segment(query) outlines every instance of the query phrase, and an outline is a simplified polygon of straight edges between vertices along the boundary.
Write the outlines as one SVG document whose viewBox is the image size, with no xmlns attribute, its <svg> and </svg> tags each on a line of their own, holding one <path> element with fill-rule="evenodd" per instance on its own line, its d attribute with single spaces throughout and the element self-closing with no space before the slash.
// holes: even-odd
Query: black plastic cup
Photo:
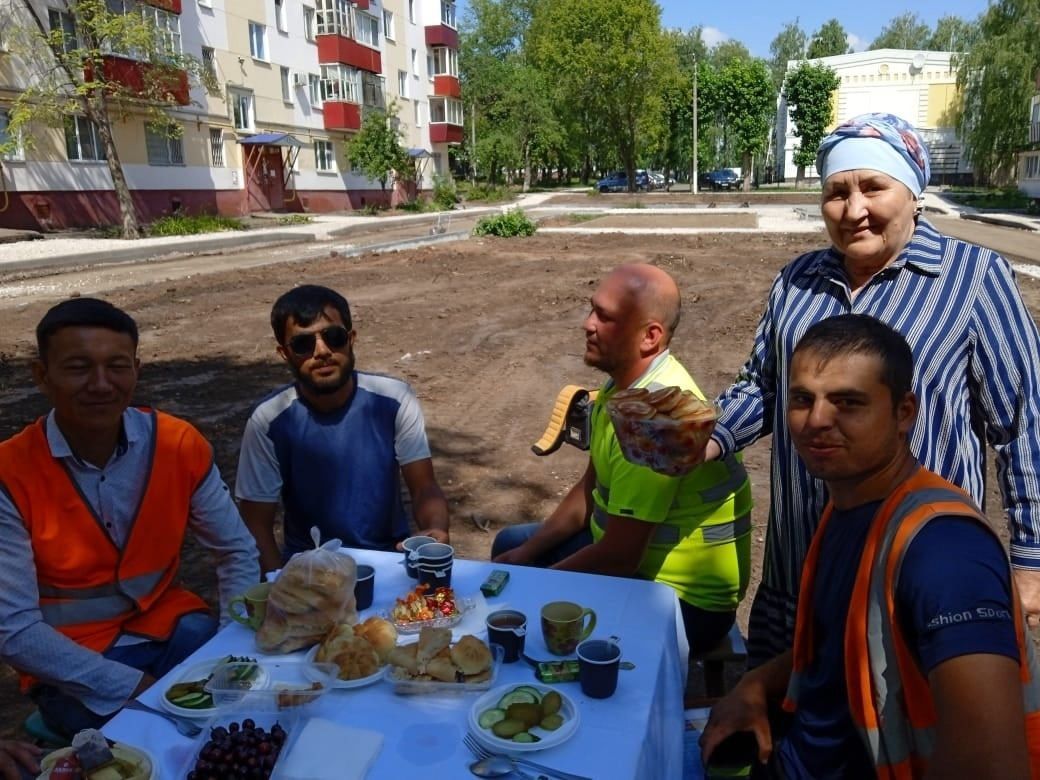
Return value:
<svg viewBox="0 0 1040 780">
<path fill-rule="evenodd" d="M 583 693 L 591 698 L 603 699 L 612 696 L 617 686 L 621 656 L 621 649 L 614 641 L 591 639 L 579 644 L 576 650 L 579 662 L 579 680 Z"/>
<path fill-rule="evenodd" d="M 427 584 L 432 588 L 443 587 L 448 587 L 451 583 L 452 563 L 450 560 L 445 564 L 440 564 L 434 565 L 420 562 L 416 567 L 419 584 Z"/>
<path fill-rule="evenodd" d="M 417 536 L 406 538 L 402 544 L 404 553 L 404 562 L 407 576 L 414 579 L 417 578 L 417 573 L 415 563 L 410 554 L 425 544 L 436 542 L 435 538 L 428 536 Z"/>
<path fill-rule="evenodd" d="M 360 564 L 357 567 L 356 584 L 355 582 L 354 592 L 356 603 L 356 609 L 359 611 L 369 608 L 372 604 L 374 599 L 374 579 L 375 571 L 374 567 L 368 565 Z"/>
<path fill-rule="evenodd" d="M 511 663 L 518 661 L 524 651 L 527 619 L 523 613 L 515 610 L 499 610 L 487 615 L 486 624 L 490 644 L 497 644 L 503 648 L 503 663 Z"/>
</svg>

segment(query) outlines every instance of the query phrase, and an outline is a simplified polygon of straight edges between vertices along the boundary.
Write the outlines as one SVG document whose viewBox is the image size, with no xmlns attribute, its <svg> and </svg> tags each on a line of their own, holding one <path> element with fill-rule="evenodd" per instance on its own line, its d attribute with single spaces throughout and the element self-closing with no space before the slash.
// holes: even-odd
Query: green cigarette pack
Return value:
<svg viewBox="0 0 1040 780">
<path fill-rule="evenodd" d="M 499 595 L 507 583 L 509 578 L 509 573 L 504 570 L 493 570 L 485 581 L 480 587 L 485 596 L 495 596 Z"/>
</svg>

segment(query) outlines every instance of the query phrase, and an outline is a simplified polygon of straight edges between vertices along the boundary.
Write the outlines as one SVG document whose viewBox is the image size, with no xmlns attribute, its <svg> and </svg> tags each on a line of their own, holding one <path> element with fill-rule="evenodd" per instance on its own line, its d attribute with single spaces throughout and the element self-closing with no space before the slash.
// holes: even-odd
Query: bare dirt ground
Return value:
<svg viewBox="0 0 1040 780">
<path fill-rule="evenodd" d="M 546 459 L 533 456 L 529 446 L 541 436 L 558 389 L 569 383 L 599 384 L 603 377 L 582 364 L 582 324 L 595 283 L 620 262 L 641 260 L 658 264 L 676 276 L 684 295 L 684 312 L 674 351 L 709 395 L 728 385 L 747 355 L 769 285 L 780 267 L 800 252 L 826 244 L 823 231 L 815 235 L 764 234 L 673 236 L 540 236 L 511 240 L 473 240 L 394 254 L 296 260 L 288 249 L 277 250 L 277 264 L 225 270 L 233 258 L 200 258 L 194 275 L 167 281 L 168 266 L 160 264 L 82 282 L 83 273 L 38 280 L 30 295 L 0 296 L 0 438 L 7 438 L 47 409 L 28 377 L 34 326 L 50 304 L 78 289 L 98 292 L 133 314 L 140 324 L 143 374 L 136 400 L 192 420 L 213 443 L 222 475 L 233 485 L 240 436 L 251 405 L 288 375 L 276 356 L 268 322 L 269 306 L 280 293 L 302 281 L 327 284 L 347 294 L 354 312 L 359 368 L 401 376 L 413 385 L 423 403 L 437 474 L 449 499 L 453 517 L 453 541 L 462 557 L 487 558 L 493 533 L 509 523 L 543 518 L 581 473 L 586 455 L 568 446 Z M 768 441 L 761 441 L 745 454 L 756 496 L 753 584 L 759 580 L 763 527 L 768 504 Z M 0 735 L 16 734 L 29 706 L 18 694 L 13 674 L 4 667 L 0 676 Z M 187 584 L 213 602 L 214 585 L 207 559 L 189 540 L 182 575 Z M 1040 282 L 1025 277 L 1019 281 L 1034 314 L 1040 310 Z M 993 521 L 1000 522 L 999 501 L 989 501 Z M 490 534 L 479 529 L 476 522 L 490 522 Z M 750 594 L 740 614 L 744 627 Z"/>
</svg>

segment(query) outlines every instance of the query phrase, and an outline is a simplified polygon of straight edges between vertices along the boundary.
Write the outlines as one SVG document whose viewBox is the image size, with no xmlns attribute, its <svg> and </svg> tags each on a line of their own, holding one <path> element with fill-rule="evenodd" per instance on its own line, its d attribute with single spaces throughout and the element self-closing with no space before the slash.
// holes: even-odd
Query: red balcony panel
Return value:
<svg viewBox="0 0 1040 780">
<path fill-rule="evenodd" d="M 460 98 L 461 96 L 461 87 L 458 77 L 447 75 L 434 75 L 433 95 Z"/>
<path fill-rule="evenodd" d="M 444 123 L 430 123 L 430 137 L 431 143 L 462 143 L 464 139 L 464 130 L 462 126 Z"/>
<path fill-rule="evenodd" d="M 178 14 L 182 14 L 182 0 L 142 0 L 144 4 L 152 6 Z"/>
<path fill-rule="evenodd" d="M 356 7 L 361 10 L 368 10 L 370 6 L 369 0 L 354 0 Z"/>
<path fill-rule="evenodd" d="M 105 80 L 122 85 L 133 93 L 146 97 L 146 90 L 154 96 L 157 91 L 165 93 L 164 97 L 171 98 L 180 105 L 186 105 L 190 102 L 188 73 L 182 70 L 170 70 L 164 74 L 160 74 L 157 67 L 152 64 L 110 55 L 103 58 L 103 71 Z M 90 81 L 93 77 L 89 64 L 84 70 L 85 80 Z"/>
<path fill-rule="evenodd" d="M 443 46 L 454 49 L 458 49 L 459 45 L 459 39 L 457 30 L 442 24 L 425 26 L 425 39 L 427 46 Z"/>
<path fill-rule="evenodd" d="M 323 110 L 324 126 L 326 130 L 359 130 L 361 126 L 361 107 L 357 104 L 339 101 L 325 101 L 322 106 Z"/>
<path fill-rule="evenodd" d="M 343 63 L 372 73 L 381 74 L 381 56 L 379 51 L 363 45 L 347 37 L 335 34 L 316 36 L 318 52 L 319 63 L 324 64 Z"/>
</svg>

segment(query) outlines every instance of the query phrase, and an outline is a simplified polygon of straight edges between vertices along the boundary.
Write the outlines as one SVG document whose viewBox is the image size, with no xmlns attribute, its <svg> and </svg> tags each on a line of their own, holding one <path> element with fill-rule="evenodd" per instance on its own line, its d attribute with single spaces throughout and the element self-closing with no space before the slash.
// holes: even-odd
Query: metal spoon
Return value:
<svg viewBox="0 0 1040 780">
<path fill-rule="evenodd" d="M 487 778 L 503 777 L 514 773 L 525 778 L 533 778 L 533 780 L 551 780 L 545 774 L 533 775 L 524 773 L 517 769 L 514 763 L 508 758 L 504 756 L 491 756 L 476 761 L 469 766 L 470 770 L 475 776 Z"/>
</svg>

